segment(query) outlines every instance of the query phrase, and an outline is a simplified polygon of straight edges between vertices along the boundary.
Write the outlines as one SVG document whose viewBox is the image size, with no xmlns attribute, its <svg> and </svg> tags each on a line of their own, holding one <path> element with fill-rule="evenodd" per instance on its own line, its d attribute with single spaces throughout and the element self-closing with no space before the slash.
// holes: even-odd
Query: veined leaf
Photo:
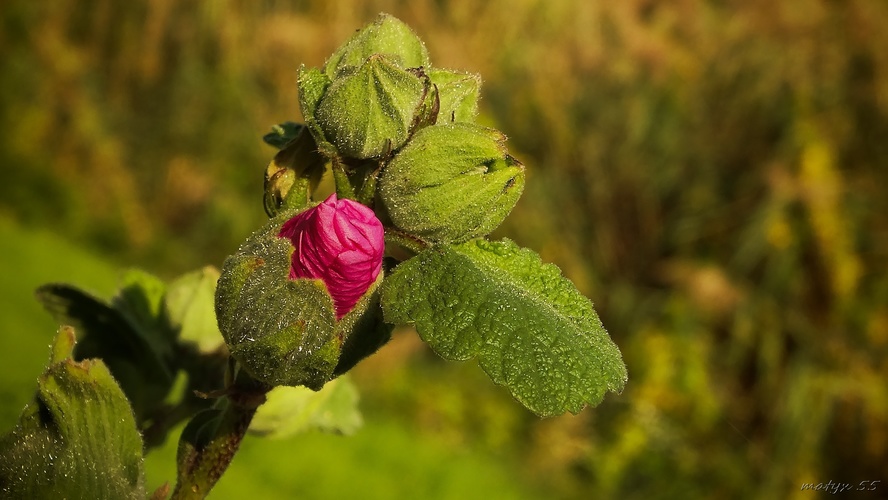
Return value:
<svg viewBox="0 0 888 500">
<path fill-rule="evenodd" d="M 461 244 L 436 246 L 403 263 L 383 282 L 382 303 L 386 322 L 398 324 L 413 324 L 423 340 L 444 359 L 463 360 L 477 357 L 482 368 L 495 383 L 506 386 L 515 398 L 535 413 L 544 416 L 579 412 L 586 404 L 597 405 L 607 391 L 620 392 L 628 377 L 619 349 L 609 337 L 590 303 L 554 265 L 542 263 L 538 255 L 507 240 L 494 242 L 478 239 Z"/>
</svg>

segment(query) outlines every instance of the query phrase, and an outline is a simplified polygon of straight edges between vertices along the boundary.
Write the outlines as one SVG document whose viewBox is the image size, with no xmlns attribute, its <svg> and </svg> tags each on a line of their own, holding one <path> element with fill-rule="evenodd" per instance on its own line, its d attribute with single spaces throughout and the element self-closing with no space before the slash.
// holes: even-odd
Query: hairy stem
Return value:
<svg viewBox="0 0 888 500">
<path fill-rule="evenodd" d="M 176 487 L 171 497 L 172 500 L 201 499 L 205 497 L 220 478 L 234 457 L 257 409 L 264 401 L 269 388 L 243 375 L 238 377 L 235 383 L 227 389 L 215 408 L 197 414 L 183 431 L 180 441 L 177 455 L 178 475 Z"/>
</svg>

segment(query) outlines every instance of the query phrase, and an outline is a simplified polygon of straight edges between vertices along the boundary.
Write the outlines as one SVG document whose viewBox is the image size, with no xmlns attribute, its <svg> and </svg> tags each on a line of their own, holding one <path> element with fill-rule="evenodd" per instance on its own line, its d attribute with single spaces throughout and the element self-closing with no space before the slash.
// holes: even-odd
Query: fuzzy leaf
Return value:
<svg viewBox="0 0 888 500">
<path fill-rule="evenodd" d="M 609 337 L 588 299 L 579 293 L 570 281 L 563 277 L 556 266 L 542 263 L 538 255 L 507 240 L 494 242 L 478 239 L 459 244 L 433 247 L 400 265 L 383 283 L 382 302 L 386 322 L 414 325 L 420 336 L 441 356 L 450 360 L 464 360 L 477 357 L 482 368 L 494 382 L 506 386 L 515 398 L 536 414 L 544 416 L 579 412 L 586 404 L 597 405 L 607 391 L 620 392 L 627 380 L 626 369 L 619 350 Z"/>
<path fill-rule="evenodd" d="M 101 359 L 76 362 L 70 358 L 74 344 L 74 331 L 67 327 L 60 330 L 52 351 L 50 365 L 38 381 L 38 389 L 34 401 L 26 407 L 17 426 L 0 440 L 0 497 L 11 498 L 145 498 L 142 464 L 142 441 L 131 409 L 124 394 Z"/>
<path fill-rule="evenodd" d="M 128 292 L 123 291 L 114 302 L 118 307 L 129 307 L 128 314 L 73 286 L 64 284 L 47 284 L 39 288 L 36 293 L 37 298 L 48 312 L 61 324 L 73 325 L 79 333 L 78 343 L 75 349 L 75 359 L 99 358 L 104 360 L 128 396 L 140 421 L 163 399 L 172 383 L 172 376 L 158 349 L 167 334 L 151 339 L 145 336 L 155 332 L 155 318 L 147 318 L 154 326 L 132 324 L 143 314 L 134 312 L 141 309 L 134 304 L 149 304 L 150 300 L 140 301 L 136 297 L 145 297 L 131 284 Z M 169 347 L 161 347 L 162 351 L 169 351 Z"/>
</svg>

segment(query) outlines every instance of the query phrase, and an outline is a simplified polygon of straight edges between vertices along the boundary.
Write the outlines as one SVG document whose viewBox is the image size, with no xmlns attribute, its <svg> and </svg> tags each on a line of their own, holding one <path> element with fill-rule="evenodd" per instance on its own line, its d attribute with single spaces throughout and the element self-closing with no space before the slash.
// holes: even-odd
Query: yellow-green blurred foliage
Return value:
<svg viewBox="0 0 888 500">
<path fill-rule="evenodd" d="M 530 0 L 294 1 L 57 0 L 50 5 L 22 0 L 4 1 L 0 31 L 0 210 L 32 225 L 50 226 L 103 252 L 167 275 L 223 259 L 262 220 L 261 177 L 273 151 L 258 139 L 273 123 L 299 118 L 295 82 L 298 64 L 319 65 L 350 33 L 384 10 L 406 21 L 427 42 L 435 64 L 482 73 L 482 119 L 508 133 L 513 154 L 529 167 L 526 193 L 500 233 L 541 252 L 591 297 L 627 361 L 631 379 L 623 394 L 579 415 L 539 421 L 491 385 L 474 365 L 442 364 L 407 332 L 357 369 L 366 407 L 459 447 L 467 443 L 515 458 L 521 473 L 564 498 L 811 498 L 799 488 L 803 482 L 883 480 L 888 456 L 888 89 L 888 5 L 877 0 L 679 1 Z"/>
</svg>

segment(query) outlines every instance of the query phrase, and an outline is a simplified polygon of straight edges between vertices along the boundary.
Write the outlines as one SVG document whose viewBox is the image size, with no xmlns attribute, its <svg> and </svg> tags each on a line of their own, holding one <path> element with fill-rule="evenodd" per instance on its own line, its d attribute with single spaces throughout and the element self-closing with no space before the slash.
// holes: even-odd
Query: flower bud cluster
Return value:
<svg viewBox="0 0 888 500">
<path fill-rule="evenodd" d="M 405 24 L 393 17 L 382 13 L 375 22 L 357 33 L 332 55 L 322 68 L 301 68 L 299 78 L 300 104 L 307 123 L 321 149 L 351 159 L 379 159 L 400 148 L 418 126 L 435 123 L 440 115 L 451 121 L 471 121 L 476 116 L 481 77 L 461 72 L 431 68 L 428 53 L 423 43 Z"/>
<path fill-rule="evenodd" d="M 383 14 L 340 47 L 321 68 L 300 68 L 298 81 L 300 105 L 305 127 L 291 126 L 275 137 L 281 149 L 265 170 L 265 209 L 272 219 L 264 229 L 254 234 L 224 265 L 216 299 L 218 321 L 232 354 L 252 376 L 267 383 L 318 387 L 379 347 L 390 335 L 392 326 L 383 324 L 376 290 L 383 276 L 384 233 L 425 246 L 460 242 L 489 234 L 506 218 L 523 190 L 525 169 L 507 151 L 502 133 L 475 123 L 481 82 L 479 75 L 433 67 L 426 47 L 410 28 L 392 16 Z M 329 163 L 338 192 L 319 205 L 310 201 Z"/>
<path fill-rule="evenodd" d="M 377 209 L 395 229 L 409 236 L 432 244 L 463 241 L 490 233 L 508 215 L 523 190 L 524 178 L 523 166 L 508 154 L 504 145 L 505 137 L 497 131 L 475 124 L 481 81 L 478 75 L 432 67 L 426 47 L 410 29 L 394 17 L 382 13 L 375 22 L 355 34 L 320 68 L 301 68 L 299 80 L 300 103 L 306 123 L 320 151 L 346 167 L 373 162 L 373 183 L 379 182 L 380 190 L 376 195 Z"/>
</svg>

